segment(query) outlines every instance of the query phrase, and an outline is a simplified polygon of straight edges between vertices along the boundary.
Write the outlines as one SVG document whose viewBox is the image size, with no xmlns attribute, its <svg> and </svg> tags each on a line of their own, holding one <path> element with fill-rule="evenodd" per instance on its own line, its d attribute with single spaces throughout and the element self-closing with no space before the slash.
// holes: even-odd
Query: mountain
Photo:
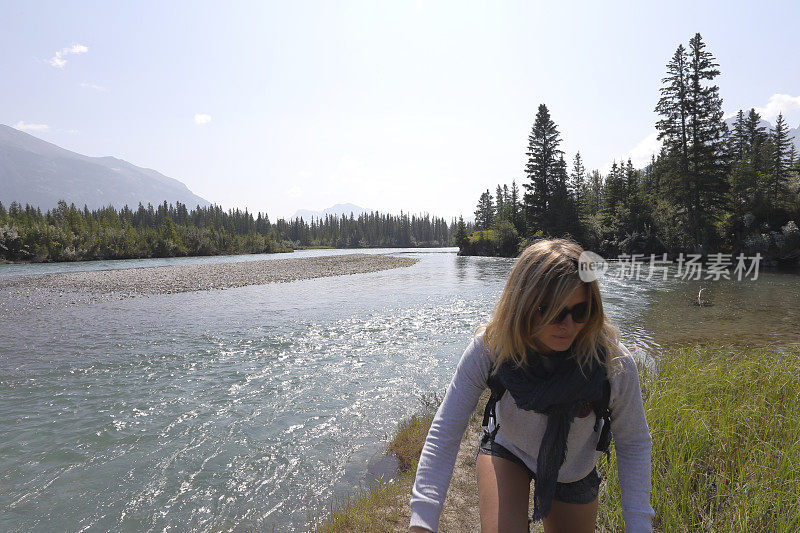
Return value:
<svg viewBox="0 0 800 533">
<path fill-rule="evenodd" d="M 120 159 L 112 157 L 90 157 L 67 150 L 0 123 L 0 199 L 6 207 L 13 201 L 39 207 L 44 210 L 54 208 L 59 200 L 94 209 L 110 205 L 120 208 L 126 205 L 135 210 L 139 203 L 157 205 L 166 201 L 170 203 L 181 202 L 191 209 L 197 206 L 209 206 L 210 202 L 192 193 L 183 183 L 153 170 L 139 167 Z"/>
<path fill-rule="evenodd" d="M 350 203 L 345 203 L 343 204 L 337 204 L 322 211 L 300 210 L 296 211 L 292 219 L 303 218 L 304 221 L 310 221 L 312 217 L 319 219 L 319 218 L 323 218 L 327 215 L 332 215 L 339 217 L 342 215 L 348 216 L 352 213 L 354 217 L 358 217 L 361 213 L 369 213 L 374 210 L 366 209 Z"/>
</svg>

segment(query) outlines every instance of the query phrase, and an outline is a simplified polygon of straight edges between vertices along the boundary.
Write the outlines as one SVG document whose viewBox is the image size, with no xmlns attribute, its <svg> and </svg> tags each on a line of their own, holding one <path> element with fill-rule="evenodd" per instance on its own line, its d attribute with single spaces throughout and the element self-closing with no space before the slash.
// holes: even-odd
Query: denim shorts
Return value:
<svg viewBox="0 0 800 533">
<path fill-rule="evenodd" d="M 601 477 L 595 467 L 586 477 L 574 482 L 565 483 L 557 482 L 555 492 L 554 499 L 565 503 L 584 504 L 594 501 L 598 496 Z M 522 460 L 506 448 L 496 442 L 491 438 L 483 437 L 480 442 L 478 453 L 498 457 L 509 460 L 522 467 L 527 473 L 530 479 L 535 482 L 535 475 Z"/>
</svg>

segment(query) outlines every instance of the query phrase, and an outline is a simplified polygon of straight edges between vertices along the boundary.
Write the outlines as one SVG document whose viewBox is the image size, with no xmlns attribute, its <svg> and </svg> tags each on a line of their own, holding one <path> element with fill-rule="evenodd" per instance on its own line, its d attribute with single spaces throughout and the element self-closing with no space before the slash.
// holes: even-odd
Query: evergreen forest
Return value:
<svg viewBox="0 0 800 533">
<path fill-rule="evenodd" d="M 451 243 L 450 226 L 444 219 L 423 215 L 389 215 L 376 212 L 338 217 L 331 215 L 307 222 L 300 218 L 288 221 L 281 219 L 272 224 L 267 215 L 258 213 L 256 217 L 247 211 L 234 210 L 224 211 L 218 206 L 198 207 L 190 211 L 182 203 L 140 206 L 134 211 L 126 206 L 118 211 L 112 207 L 89 211 L 86 207 L 79 209 L 62 201 L 57 207 L 43 214 L 40 209 L 12 202 L 7 210 L 0 202 L 0 261 L 68 261 L 284 252 L 307 247 L 432 247 L 447 246 Z"/>
<path fill-rule="evenodd" d="M 630 160 L 615 162 L 605 177 L 596 170 L 588 172 L 578 151 L 569 166 L 560 147 L 562 141 L 558 128 L 545 104 L 539 106 L 528 141 L 527 161 L 521 190 L 516 181 L 482 193 L 476 207 L 474 233 L 460 219 L 454 237 L 462 255 L 514 255 L 535 238 L 568 236 L 605 257 L 632 254 L 694 253 L 706 256 L 710 253 L 743 253 L 751 257 L 758 253 L 771 263 L 796 263 L 800 257 L 800 233 L 796 223 L 800 218 L 800 159 L 788 134 L 789 129 L 781 114 L 772 128 L 760 126 L 761 117 L 754 109 L 739 111 L 730 129 L 723 120 L 722 99 L 714 80 L 720 73 L 719 66 L 698 32 L 688 43 L 688 49 L 680 45 L 668 62 L 655 109 L 659 119 L 655 125 L 662 148 L 643 169 L 634 168 Z"/>
</svg>

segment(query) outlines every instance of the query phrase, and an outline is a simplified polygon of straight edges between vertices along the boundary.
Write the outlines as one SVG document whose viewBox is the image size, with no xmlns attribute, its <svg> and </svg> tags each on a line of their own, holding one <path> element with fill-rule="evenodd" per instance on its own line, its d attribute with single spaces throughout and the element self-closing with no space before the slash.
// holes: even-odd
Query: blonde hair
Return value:
<svg viewBox="0 0 800 533">
<path fill-rule="evenodd" d="M 526 353 L 528 349 L 538 350 L 534 339 L 556 316 L 576 289 L 583 285 L 587 288 L 590 315 L 572 343 L 572 355 L 583 369 L 593 361 L 605 365 L 609 374 L 618 367 L 617 361 L 619 336 L 617 328 L 611 324 L 604 312 L 597 279 L 586 283 L 579 275 L 578 261 L 583 249 L 575 242 L 565 239 L 541 239 L 527 247 L 519 256 L 511 270 L 503 292 L 488 323 L 484 327 L 483 343 L 495 359 L 494 369 L 508 359 L 520 366 L 527 362 Z M 607 355 L 603 362 L 597 348 L 602 348 Z M 537 311 L 547 303 L 547 308 L 543 315 Z"/>
</svg>

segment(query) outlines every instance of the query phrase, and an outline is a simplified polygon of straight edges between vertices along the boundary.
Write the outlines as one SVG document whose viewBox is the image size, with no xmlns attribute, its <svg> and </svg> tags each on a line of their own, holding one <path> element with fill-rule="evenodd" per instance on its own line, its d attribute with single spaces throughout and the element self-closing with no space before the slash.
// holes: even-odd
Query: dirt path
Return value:
<svg viewBox="0 0 800 533">
<path fill-rule="evenodd" d="M 480 530 L 480 522 L 475 464 L 478 441 L 481 429 L 480 425 L 486 397 L 482 397 L 473 413 L 462 441 L 456 461 L 453 474 L 440 520 L 439 531 L 443 533 L 474 533 Z M 398 532 L 407 532 L 410 519 L 411 511 L 409 504 L 410 492 L 403 495 L 401 501 L 397 501 L 399 521 L 394 524 L 393 531 Z"/>
</svg>

